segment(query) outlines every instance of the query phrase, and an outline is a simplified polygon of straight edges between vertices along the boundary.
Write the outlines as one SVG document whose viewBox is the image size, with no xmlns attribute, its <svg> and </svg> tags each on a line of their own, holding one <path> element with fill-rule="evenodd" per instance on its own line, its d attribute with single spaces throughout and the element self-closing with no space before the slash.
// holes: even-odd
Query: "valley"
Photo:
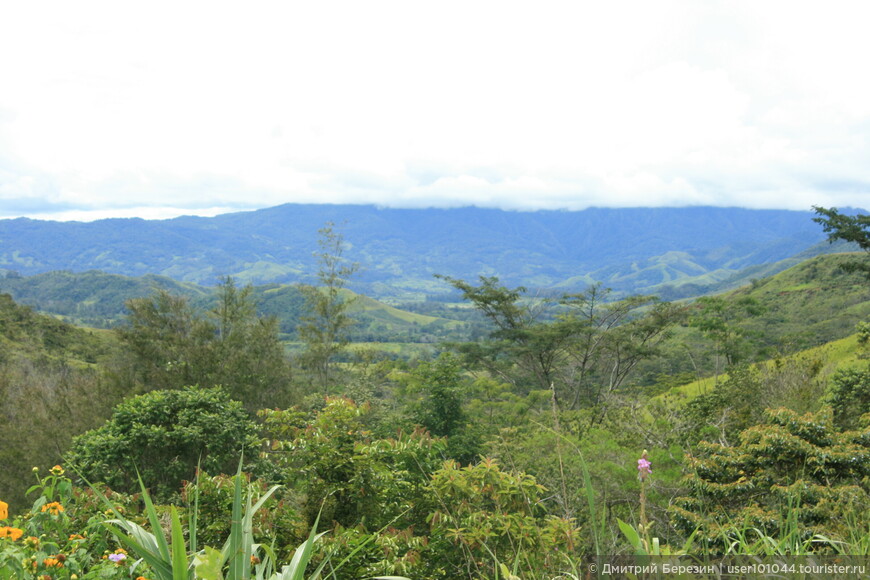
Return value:
<svg viewBox="0 0 870 580">
<path fill-rule="evenodd" d="M 658 556 L 669 550 L 710 562 L 727 547 L 736 555 L 771 555 L 787 544 L 787 553 L 815 557 L 867 555 L 866 482 L 870 474 L 868 335 L 870 291 L 860 239 L 808 239 L 786 251 L 783 239 L 764 249 L 756 243 L 757 264 L 723 249 L 702 264 L 695 252 L 672 249 L 643 260 L 631 259 L 567 278 L 504 273 L 508 267 L 473 269 L 467 279 L 436 270 L 425 288 L 415 276 L 374 282 L 355 272 L 361 244 L 349 237 L 350 226 L 328 230 L 293 280 L 258 282 L 226 275 L 210 285 L 190 272 L 215 272 L 206 262 L 184 273 L 77 270 L 76 262 L 45 272 L 5 269 L 0 280 L 0 428 L 4 434 L 0 498 L 10 508 L 3 529 L 39 532 L 83 572 L 105 568 L 90 555 L 134 547 L 90 524 L 107 516 L 91 501 L 86 482 L 97 483 L 113 509 L 146 526 L 151 508 L 141 505 L 139 474 L 162 514 L 179 510 L 207 546 L 234 540 L 275 547 L 260 554 L 265 562 L 290 561 L 297 546 L 307 546 L 311 565 L 345 562 L 336 579 L 385 575 L 423 578 L 490 577 L 510 561 L 524 576 L 565 574 L 603 554 Z M 263 502 L 256 529 L 235 532 L 227 509 L 244 510 L 242 496 Z M 31 549 L 15 540 L 7 546 L 19 563 Z M 44 514 L 49 500 L 63 504 L 66 516 Z M 69 539 L 87 528 L 79 552 Z M 411 269 L 396 256 L 393 275 Z M 623 219 L 636 227 L 637 214 L 628 212 Z M 256 272 L 291 272 L 259 265 Z M 499 254 L 494 239 L 485 255 Z"/>
</svg>

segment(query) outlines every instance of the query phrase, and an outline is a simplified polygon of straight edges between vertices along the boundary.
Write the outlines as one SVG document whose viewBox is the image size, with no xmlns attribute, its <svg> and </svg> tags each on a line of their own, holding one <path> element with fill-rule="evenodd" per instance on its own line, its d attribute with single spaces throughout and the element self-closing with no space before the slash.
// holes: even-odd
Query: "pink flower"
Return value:
<svg viewBox="0 0 870 580">
<path fill-rule="evenodd" d="M 651 474 L 652 470 L 650 461 L 647 458 L 647 453 L 645 449 L 641 458 L 637 461 L 638 466 L 639 476 L 641 480 L 645 480 L 646 476 Z"/>
</svg>

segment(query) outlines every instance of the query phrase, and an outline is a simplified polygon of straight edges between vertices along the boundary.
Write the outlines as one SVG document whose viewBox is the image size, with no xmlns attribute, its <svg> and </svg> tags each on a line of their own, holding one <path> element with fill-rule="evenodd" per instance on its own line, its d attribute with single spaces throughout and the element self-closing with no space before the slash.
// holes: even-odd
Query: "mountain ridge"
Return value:
<svg viewBox="0 0 870 580">
<path fill-rule="evenodd" d="M 225 275 L 253 284 L 311 282 L 317 270 L 318 230 L 331 221 L 347 242 L 346 257 L 364 267 L 351 283 L 357 291 L 379 297 L 444 291 L 445 285 L 434 278 L 435 273 L 465 279 L 497 275 L 505 284 L 539 288 L 573 287 L 571 280 L 597 281 L 626 293 L 640 292 L 688 277 L 687 265 L 696 276 L 719 270 L 733 271 L 785 259 L 808 249 L 826 239 L 810 212 L 693 206 L 681 208 L 591 208 L 579 211 L 558 210 L 514 211 L 470 207 L 447 209 L 399 209 L 365 205 L 285 204 L 271 208 L 206 217 L 186 216 L 165 220 L 118 218 L 88 222 L 46 222 L 24 219 L 0 220 L 0 268 L 28 275 L 57 270 L 84 271 L 93 269 L 130 276 L 157 274 L 186 282 L 214 285 Z M 647 268 L 645 277 L 636 273 Z M 684 259 L 673 259 L 677 251 Z"/>
</svg>

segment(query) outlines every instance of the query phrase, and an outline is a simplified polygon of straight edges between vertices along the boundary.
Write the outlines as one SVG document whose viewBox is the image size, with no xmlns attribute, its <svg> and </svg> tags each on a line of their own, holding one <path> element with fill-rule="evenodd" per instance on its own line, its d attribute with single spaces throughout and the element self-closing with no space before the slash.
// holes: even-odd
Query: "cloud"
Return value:
<svg viewBox="0 0 870 580">
<path fill-rule="evenodd" d="M 71 209 L 108 213 L 151 207 L 196 212 L 268 206 L 291 201 L 420 206 L 483 205 L 511 208 L 708 204 L 805 209 L 810 205 L 860 205 L 870 182 L 870 77 L 862 73 L 870 39 L 861 29 L 870 12 L 864 3 L 840 2 L 821 6 L 776 2 L 539 3 L 518 7 L 493 2 L 420 4 L 403 2 L 259 3 L 245 7 L 157 1 L 137 8 L 113 3 L 55 4 L 50 9 L 19 2 L 0 23 L 0 52 L 17 56 L 0 63 L 0 204 L 0 215 Z"/>
</svg>

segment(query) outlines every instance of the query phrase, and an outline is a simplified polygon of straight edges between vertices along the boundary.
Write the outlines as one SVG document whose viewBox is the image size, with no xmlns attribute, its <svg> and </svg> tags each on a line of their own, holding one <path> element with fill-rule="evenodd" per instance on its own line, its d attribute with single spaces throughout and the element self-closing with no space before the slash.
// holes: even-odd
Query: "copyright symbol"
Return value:
<svg viewBox="0 0 870 580">
<path fill-rule="evenodd" d="M 595 573 L 597 573 L 597 565 L 595 564 L 591 564 L 589 568 L 590 572 L 594 574 Z"/>
</svg>

